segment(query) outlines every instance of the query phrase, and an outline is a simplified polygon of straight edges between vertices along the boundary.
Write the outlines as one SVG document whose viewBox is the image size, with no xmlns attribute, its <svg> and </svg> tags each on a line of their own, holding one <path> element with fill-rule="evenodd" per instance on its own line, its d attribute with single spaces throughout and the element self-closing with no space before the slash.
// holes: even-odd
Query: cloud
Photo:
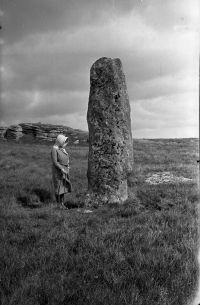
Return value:
<svg viewBox="0 0 200 305">
<path fill-rule="evenodd" d="M 3 15 L 4 21 L 7 26 L 4 30 L 4 38 L 2 68 L 2 122 L 16 122 L 24 119 L 33 121 L 37 120 L 57 123 L 68 118 L 69 124 L 82 124 L 86 129 L 86 114 L 89 91 L 89 70 L 94 61 L 100 57 L 104 56 L 121 58 L 126 76 L 129 95 L 135 117 L 132 118 L 135 135 L 142 136 L 142 132 L 149 135 L 155 133 L 166 135 L 168 127 L 169 133 L 173 134 L 172 129 L 181 129 L 186 122 L 191 131 L 191 119 L 184 122 L 184 115 L 188 114 L 187 102 L 194 108 L 198 100 L 194 93 L 198 90 L 198 59 L 197 4 L 196 0 L 189 1 L 168 1 L 154 0 L 133 1 L 129 0 L 93 1 L 64 1 L 42 0 L 28 1 L 21 0 L 17 6 L 14 2 L 9 1 L 3 9 Z M 169 121 L 170 125 L 163 125 L 164 120 Z M 172 114 L 171 109 L 175 110 L 176 118 Z M 190 119 L 194 112 L 189 112 Z M 176 106 L 183 110 L 178 112 Z M 141 122 L 145 122 L 142 129 Z M 146 114 L 150 112 L 151 116 Z"/>
<path fill-rule="evenodd" d="M 183 91 L 187 95 L 188 92 L 193 92 L 197 91 L 198 85 L 198 77 L 197 73 L 192 74 L 191 72 L 189 75 L 187 70 L 186 70 L 179 73 L 170 75 L 166 75 L 150 79 L 143 81 L 135 82 L 133 86 L 130 90 L 130 97 L 134 97 L 135 101 L 143 99 L 147 100 L 161 96 L 168 96 L 174 94 L 183 94 Z M 194 102 L 197 100 L 193 100 L 193 104 Z"/>
<path fill-rule="evenodd" d="M 56 31 L 68 28 L 75 29 L 82 26 L 84 24 L 91 24 L 98 21 L 101 15 L 103 8 L 103 11 L 110 8 L 112 4 L 105 0 L 101 0 L 101 4 L 96 0 L 91 1 L 87 0 L 82 1 L 80 0 L 75 1 L 71 0 L 56 0 L 58 1 L 50 0 L 33 0 L 29 1 L 21 0 L 17 2 L 13 1 L 5 1 L 2 8 L 4 13 L 3 23 L 4 35 L 8 43 L 12 43 L 21 40 L 25 39 L 30 35 L 42 32 L 43 34 L 53 30 Z"/>
<path fill-rule="evenodd" d="M 12 93 L 8 93 L 4 94 L 3 99 L 4 102 L 1 105 L 4 116 L 14 120 L 16 116 L 23 120 L 23 118 L 29 119 L 27 118 L 40 117 L 47 118 L 52 115 L 56 115 L 59 116 L 64 114 L 81 113 L 85 110 L 85 100 L 87 97 L 87 92 L 69 91 L 56 92 L 42 91 L 36 91 L 16 91 Z"/>
<path fill-rule="evenodd" d="M 175 94 L 167 96 L 161 96 L 157 98 L 153 98 L 146 101 L 146 99 L 137 101 L 137 103 L 132 104 L 132 121 L 134 137 L 160 137 L 160 130 L 162 130 L 162 135 L 165 137 L 179 137 L 181 138 L 185 136 L 192 137 L 198 136 L 198 104 L 193 102 L 198 99 L 198 92 L 194 93 L 189 92 L 186 94 Z"/>
<path fill-rule="evenodd" d="M 98 23 L 102 25 L 107 19 L 116 18 L 121 15 L 124 15 L 135 7 L 136 7 L 140 4 L 138 0 L 83 0 L 56 0 L 58 1 L 50 0 L 31 0 L 28 2 L 25 0 L 21 0 L 17 2 L 11 1 L 4 1 L 2 8 L 4 37 L 6 38 L 7 43 L 11 44 L 20 40 L 26 39 L 30 35 L 38 33 L 46 33 L 54 31 L 60 31 L 68 29 L 73 31 L 86 25 L 91 26 Z"/>
<path fill-rule="evenodd" d="M 83 85 L 85 89 L 87 82 L 83 79 L 88 79 L 89 69 L 94 60 L 102 56 L 118 57 L 122 58 L 130 82 L 136 82 L 159 77 L 165 75 L 173 74 L 177 73 L 181 70 L 191 70 L 193 67 L 191 63 L 195 49 L 193 37 L 191 33 L 186 33 L 178 34 L 175 32 L 164 36 L 164 38 L 160 38 L 159 33 L 147 26 L 143 21 L 141 17 L 134 12 L 132 12 L 124 17 L 120 17 L 116 20 L 109 20 L 102 26 L 96 25 L 92 27 L 87 26 L 80 28 L 73 32 L 66 30 L 67 31 L 51 32 L 31 35 L 26 39 L 18 42 L 4 50 L 4 64 L 11 70 L 14 76 L 12 87 L 22 86 L 29 87 L 34 83 L 43 89 L 50 88 L 58 88 L 63 89 L 67 86 L 71 87 L 79 85 Z M 183 50 L 184 43 L 186 45 Z"/>
</svg>

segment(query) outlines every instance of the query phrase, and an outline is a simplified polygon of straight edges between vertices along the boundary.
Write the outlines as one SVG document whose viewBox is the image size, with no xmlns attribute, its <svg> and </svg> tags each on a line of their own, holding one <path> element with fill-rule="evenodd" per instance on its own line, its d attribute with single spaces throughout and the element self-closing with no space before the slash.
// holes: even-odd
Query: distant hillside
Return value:
<svg viewBox="0 0 200 305">
<path fill-rule="evenodd" d="M 16 141 L 28 143 L 33 142 L 43 142 L 50 143 L 55 141 L 57 135 L 61 133 L 69 137 L 69 143 L 79 145 L 87 144 L 88 140 L 88 132 L 77 129 L 75 129 L 65 126 L 61 125 L 57 125 L 38 123 L 21 123 L 17 125 L 12 125 L 8 127 L 0 127 L 0 138 L 6 140 Z"/>
</svg>

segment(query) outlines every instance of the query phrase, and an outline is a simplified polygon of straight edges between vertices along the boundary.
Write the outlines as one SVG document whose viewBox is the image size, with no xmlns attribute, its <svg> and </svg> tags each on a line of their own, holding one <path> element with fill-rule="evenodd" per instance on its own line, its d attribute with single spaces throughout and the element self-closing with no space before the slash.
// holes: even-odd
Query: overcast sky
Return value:
<svg viewBox="0 0 200 305">
<path fill-rule="evenodd" d="M 198 0 L 16 0 L 4 0 L 0 13 L 3 28 L 0 42 L 1 52 L 1 110 L 0 125 L 8 125 L 23 122 L 39 122 L 61 124 L 75 128 L 87 130 L 86 116 L 89 93 L 89 73 L 91 65 L 100 57 L 121 58 L 126 78 L 131 108 L 132 129 L 133 137 L 142 138 L 171 137 L 198 137 L 198 62 L 199 56 L 198 37 Z"/>
</svg>

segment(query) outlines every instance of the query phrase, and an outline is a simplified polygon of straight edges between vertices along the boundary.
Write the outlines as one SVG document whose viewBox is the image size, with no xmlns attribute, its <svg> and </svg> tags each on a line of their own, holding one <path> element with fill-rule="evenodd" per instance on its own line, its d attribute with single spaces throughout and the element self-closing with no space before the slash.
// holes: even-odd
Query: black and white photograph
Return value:
<svg viewBox="0 0 200 305">
<path fill-rule="evenodd" d="M 0 9 L 0 305 L 200 305 L 200 206 L 199 81 L 199 35 L 200 5 L 198 0 L 2 0 Z"/>
</svg>

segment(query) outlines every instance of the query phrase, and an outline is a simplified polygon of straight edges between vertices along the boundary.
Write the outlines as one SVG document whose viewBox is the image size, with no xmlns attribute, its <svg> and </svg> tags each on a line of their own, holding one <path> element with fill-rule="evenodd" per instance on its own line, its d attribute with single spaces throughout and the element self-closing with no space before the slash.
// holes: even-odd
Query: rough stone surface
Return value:
<svg viewBox="0 0 200 305">
<path fill-rule="evenodd" d="M 7 127 L 0 126 L 0 139 L 4 139 L 7 128 Z"/>
<path fill-rule="evenodd" d="M 18 141 L 22 136 L 23 135 L 22 132 L 22 127 L 19 125 L 10 125 L 12 126 L 8 127 L 5 133 L 4 137 L 6 137 L 6 139 L 10 140 L 14 140 Z"/>
<path fill-rule="evenodd" d="M 122 66 L 120 59 L 112 59 L 103 57 L 96 61 L 91 68 L 90 73 L 90 91 L 87 117 L 89 132 L 89 143 L 88 166 L 88 192 L 86 200 L 86 205 L 99 205 L 107 203 L 122 203 L 128 198 L 127 185 L 127 175 L 132 172 L 133 162 L 133 145 L 131 129 L 130 107 L 126 84 Z"/>
</svg>

